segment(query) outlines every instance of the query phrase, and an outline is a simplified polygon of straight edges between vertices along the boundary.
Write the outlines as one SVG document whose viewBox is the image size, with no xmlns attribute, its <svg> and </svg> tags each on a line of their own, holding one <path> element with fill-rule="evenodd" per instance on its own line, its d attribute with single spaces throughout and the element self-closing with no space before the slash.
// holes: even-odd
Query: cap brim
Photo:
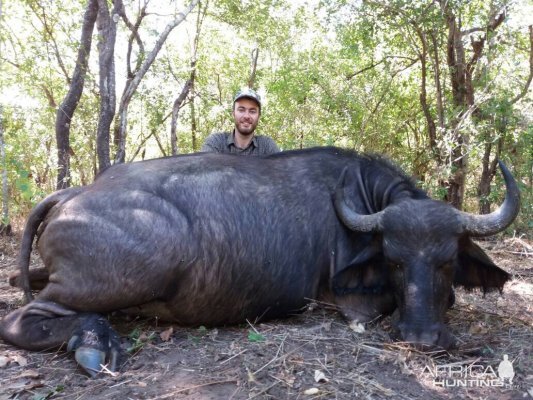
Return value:
<svg viewBox="0 0 533 400">
<path fill-rule="evenodd" d="M 246 98 L 247 99 L 253 100 L 255 102 L 261 107 L 261 102 L 256 98 L 252 96 L 246 95 L 241 95 L 243 96 L 238 96 L 234 99 L 234 103 L 239 100 Z"/>
</svg>

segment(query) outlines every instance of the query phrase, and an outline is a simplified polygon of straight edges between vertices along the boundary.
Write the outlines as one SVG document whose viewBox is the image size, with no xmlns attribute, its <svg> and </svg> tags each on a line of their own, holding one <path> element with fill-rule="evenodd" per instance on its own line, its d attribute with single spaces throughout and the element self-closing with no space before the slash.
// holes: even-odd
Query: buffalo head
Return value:
<svg viewBox="0 0 533 400">
<path fill-rule="evenodd" d="M 505 165 L 500 164 L 507 190 L 504 202 L 499 209 L 489 215 L 473 215 L 458 210 L 446 203 L 426 198 L 414 199 L 408 196 L 400 196 L 379 212 L 369 215 L 359 214 L 349 207 L 344 196 L 345 168 L 335 191 L 334 202 L 336 211 L 343 225 L 352 231 L 374 235 L 374 251 L 366 251 L 364 268 L 368 268 L 369 263 L 380 264 L 378 268 L 386 281 L 381 284 L 392 291 L 398 316 L 395 326 L 401 338 L 411 343 L 448 348 L 454 343 L 444 321 L 446 311 L 453 302 L 453 286 L 463 286 L 469 289 L 479 287 L 485 292 L 496 289 L 501 291 L 510 274 L 497 267 L 471 238 L 492 235 L 503 230 L 512 223 L 519 210 L 519 191 L 515 181 Z"/>
</svg>

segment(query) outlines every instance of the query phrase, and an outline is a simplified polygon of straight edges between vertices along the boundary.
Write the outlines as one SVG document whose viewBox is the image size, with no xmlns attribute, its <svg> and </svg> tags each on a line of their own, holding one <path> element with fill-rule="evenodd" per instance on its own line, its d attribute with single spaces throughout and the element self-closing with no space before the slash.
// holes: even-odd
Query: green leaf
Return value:
<svg viewBox="0 0 533 400">
<path fill-rule="evenodd" d="M 258 333 L 254 331 L 249 331 L 248 338 L 249 341 L 252 342 L 261 342 L 265 341 L 265 337 L 259 333 Z"/>
<path fill-rule="evenodd" d="M 58 385 L 52 390 L 45 394 L 39 393 L 35 394 L 32 398 L 32 400 L 46 400 L 51 398 L 55 395 L 60 393 L 64 391 L 64 386 L 62 385 Z"/>
</svg>

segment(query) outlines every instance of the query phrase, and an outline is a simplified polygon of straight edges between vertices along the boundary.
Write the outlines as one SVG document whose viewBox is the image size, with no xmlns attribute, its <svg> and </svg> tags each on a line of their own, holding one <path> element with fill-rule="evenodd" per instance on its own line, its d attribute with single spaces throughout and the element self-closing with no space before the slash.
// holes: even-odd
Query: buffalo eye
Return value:
<svg viewBox="0 0 533 400">
<path fill-rule="evenodd" d="M 449 276 L 453 274 L 454 270 L 453 264 L 450 262 L 445 262 L 447 263 L 443 263 L 438 266 L 438 271 L 439 271 L 446 276 Z"/>
<path fill-rule="evenodd" d="M 446 262 L 441 264 L 440 263 L 439 268 L 440 270 L 444 270 L 444 271 L 452 269 L 452 263 L 450 262 Z"/>
<path fill-rule="evenodd" d="M 399 262 L 390 261 L 389 264 L 388 262 L 390 268 L 394 270 L 401 270 L 403 267 L 401 263 Z"/>
</svg>

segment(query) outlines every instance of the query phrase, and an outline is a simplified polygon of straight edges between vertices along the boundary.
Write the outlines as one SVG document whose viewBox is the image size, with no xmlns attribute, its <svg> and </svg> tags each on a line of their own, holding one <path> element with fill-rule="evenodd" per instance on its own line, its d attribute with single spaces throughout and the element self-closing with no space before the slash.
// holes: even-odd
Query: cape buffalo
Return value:
<svg viewBox="0 0 533 400">
<path fill-rule="evenodd" d="M 398 310 L 397 329 L 401 338 L 411 343 L 449 348 L 453 341 L 444 321 L 445 312 L 453 302 L 453 285 L 485 290 L 502 289 L 510 275 L 496 266 L 470 238 L 496 234 L 511 224 L 519 210 L 519 190 L 510 172 L 500 163 L 507 189 L 504 203 L 492 214 L 479 216 L 464 213 L 443 202 L 432 200 L 393 164 L 380 157 L 334 148 L 315 148 L 260 157 L 246 157 L 203 153 L 116 165 L 106 170 L 90 185 L 56 192 L 46 198 L 30 213 L 21 243 L 19 283 L 30 303 L 8 314 L 0 323 L 0 338 L 23 348 L 39 350 L 67 344 L 81 366 L 93 376 L 106 361 L 115 370 L 121 341 L 102 314 L 117 310 L 164 319 L 184 325 L 219 325 L 286 316 L 302 308 L 312 298 L 336 303 L 348 319 L 363 323 Z M 35 235 L 45 269 L 29 270 L 30 252 Z M 42 289 L 33 301 L 31 290 Z"/>
</svg>

